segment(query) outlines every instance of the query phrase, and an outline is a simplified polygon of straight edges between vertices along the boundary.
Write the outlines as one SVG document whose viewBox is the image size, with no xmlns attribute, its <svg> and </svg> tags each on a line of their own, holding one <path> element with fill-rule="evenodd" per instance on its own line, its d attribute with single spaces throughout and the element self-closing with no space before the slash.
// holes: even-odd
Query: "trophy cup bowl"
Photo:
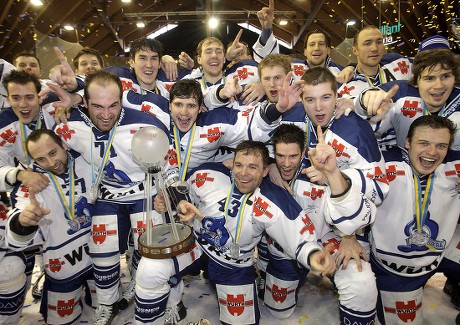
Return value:
<svg viewBox="0 0 460 325">
<path fill-rule="evenodd" d="M 179 255 L 192 249 L 194 242 L 193 232 L 189 226 L 175 223 L 171 207 L 163 173 L 167 158 L 167 154 L 169 149 L 169 141 L 167 136 L 161 129 L 151 126 L 140 129 L 133 137 L 131 143 L 133 156 L 135 160 L 143 169 L 146 173 L 145 195 L 146 205 L 145 203 L 144 219 L 146 226 L 145 232 L 140 235 L 138 241 L 138 248 L 141 255 L 148 258 L 157 259 L 161 259 L 168 258 Z M 163 224 L 156 224 L 152 226 L 151 218 L 152 196 L 151 192 L 152 184 L 152 174 L 156 184 L 157 193 L 163 193 L 171 223 L 166 223 L 166 219 L 163 212 Z"/>
</svg>

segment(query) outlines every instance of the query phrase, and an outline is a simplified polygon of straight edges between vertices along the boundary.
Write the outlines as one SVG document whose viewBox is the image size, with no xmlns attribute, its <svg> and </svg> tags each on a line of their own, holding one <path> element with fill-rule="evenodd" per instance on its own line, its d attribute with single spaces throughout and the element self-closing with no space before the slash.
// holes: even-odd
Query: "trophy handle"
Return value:
<svg viewBox="0 0 460 325">
<path fill-rule="evenodd" d="M 177 231 L 175 219 L 172 210 L 170 198 L 167 190 L 166 187 L 164 179 L 160 173 L 155 173 L 154 175 L 156 187 L 157 189 L 157 194 L 162 193 L 164 197 L 167 210 L 168 214 L 170 217 L 171 228 L 173 235 L 176 240 L 179 240 L 179 236 Z M 164 224 L 166 224 L 166 219 L 164 213 L 162 213 L 163 221 Z"/>
</svg>

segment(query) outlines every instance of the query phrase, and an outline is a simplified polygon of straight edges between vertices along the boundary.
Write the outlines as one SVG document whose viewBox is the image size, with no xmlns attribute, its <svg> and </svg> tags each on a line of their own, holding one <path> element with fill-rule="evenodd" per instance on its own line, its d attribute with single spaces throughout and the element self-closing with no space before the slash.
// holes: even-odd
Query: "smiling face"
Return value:
<svg viewBox="0 0 460 325">
<path fill-rule="evenodd" d="M 130 67 L 134 70 L 137 80 L 142 88 L 149 90 L 154 90 L 155 88 L 157 75 L 160 67 L 160 59 L 158 53 L 150 50 L 142 49 L 135 54 L 134 59 L 129 60 Z"/>
<path fill-rule="evenodd" d="M 414 170 L 420 175 L 427 175 L 432 173 L 439 166 L 446 156 L 449 147 L 450 135 L 448 128 L 437 128 L 435 129 L 428 126 L 418 126 L 414 131 L 411 139 L 406 139 L 405 147 L 408 151 L 411 165 Z"/>
<path fill-rule="evenodd" d="M 62 146 L 57 143 L 47 134 L 43 134 L 36 142 L 29 141 L 27 147 L 28 151 L 30 155 L 40 167 L 54 174 L 59 175 L 63 174 L 67 171 L 68 167 L 68 163 L 67 146 L 62 142 Z"/>
<path fill-rule="evenodd" d="M 197 59 L 198 64 L 202 67 L 204 75 L 207 81 L 211 82 L 215 82 L 222 77 L 223 71 L 223 66 L 225 59 L 225 55 L 223 45 L 216 42 L 210 41 L 208 42 L 204 42 L 201 48 L 201 52 L 198 54 Z"/>
<path fill-rule="evenodd" d="M 452 70 L 446 70 L 442 68 L 441 64 L 438 64 L 433 67 L 428 67 L 423 70 L 417 81 L 417 86 L 419 90 L 419 93 L 426 106 L 428 111 L 434 113 L 439 111 L 443 107 L 453 90 L 455 83 L 455 77 Z"/>
<path fill-rule="evenodd" d="M 306 43 L 306 47 L 304 51 L 304 55 L 306 56 L 311 67 L 318 66 L 323 66 L 325 61 L 327 57 L 330 53 L 330 49 L 331 48 L 327 47 L 325 35 L 321 33 L 314 33 L 309 36 Z"/>
<path fill-rule="evenodd" d="M 96 83 L 92 83 L 87 87 L 88 97 L 88 102 L 85 103 L 89 113 L 89 116 L 93 124 L 101 131 L 106 132 L 111 130 L 113 126 L 117 123 L 121 112 L 120 88 L 114 83 L 103 85 Z"/>
<path fill-rule="evenodd" d="M 316 128 L 316 126 L 327 127 L 335 112 L 336 98 L 336 92 L 332 88 L 330 83 L 325 82 L 317 85 L 312 85 L 308 84 L 304 86 L 302 96 L 302 102 L 305 110 L 310 120 Z"/>
<path fill-rule="evenodd" d="M 266 66 L 261 71 L 261 80 L 264 91 L 269 101 L 273 103 L 277 103 L 279 98 L 278 99 L 279 94 L 278 87 L 282 87 L 284 79 L 287 73 L 285 71 L 283 67 L 279 66 Z"/>
<path fill-rule="evenodd" d="M 197 118 L 199 111 L 199 107 L 198 102 L 196 98 L 192 97 L 187 98 L 175 97 L 170 104 L 170 113 L 176 127 L 182 132 L 187 132 L 191 129 Z"/>
<path fill-rule="evenodd" d="M 7 87 L 8 96 L 8 100 L 13 110 L 18 117 L 22 123 L 27 124 L 31 123 L 37 120 L 40 112 L 40 102 L 38 94 L 35 86 L 33 82 L 29 82 L 25 84 L 10 82 Z"/>
<path fill-rule="evenodd" d="M 296 143 L 286 143 L 280 142 L 275 145 L 275 162 L 283 180 L 288 182 L 292 180 L 295 176 L 300 165 L 302 158 L 302 152 L 300 146 Z"/>
<path fill-rule="evenodd" d="M 41 76 L 41 70 L 40 65 L 38 61 L 35 57 L 29 56 L 20 56 L 15 59 L 15 64 L 16 68 L 20 71 L 25 71 L 30 74 L 38 78 L 42 77 Z"/>
<path fill-rule="evenodd" d="M 77 68 L 76 73 L 79 75 L 89 75 L 94 73 L 102 68 L 96 55 L 88 54 L 82 54 L 78 59 Z"/>
<path fill-rule="evenodd" d="M 262 156 L 259 154 L 253 153 L 249 153 L 244 151 L 240 151 L 235 154 L 233 164 L 232 171 L 234 178 L 235 184 L 239 191 L 244 194 L 250 193 L 254 191 L 261 183 L 263 179 L 268 173 L 269 170 L 267 166 L 264 167 Z"/>
</svg>

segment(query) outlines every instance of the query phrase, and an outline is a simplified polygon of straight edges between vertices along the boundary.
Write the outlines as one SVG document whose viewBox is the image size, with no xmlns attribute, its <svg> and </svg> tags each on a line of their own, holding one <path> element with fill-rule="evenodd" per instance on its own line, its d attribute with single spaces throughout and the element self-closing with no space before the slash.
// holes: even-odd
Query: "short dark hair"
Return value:
<svg viewBox="0 0 460 325">
<path fill-rule="evenodd" d="M 412 70 L 413 76 L 410 81 L 410 84 L 416 86 L 417 83 L 423 71 L 428 68 L 430 73 L 435 66 L 439 64 L 445 70 L 451 70 L 455 78 L 455 82 L 456 84 L 460 83 L 460 59 L 456 56 L 455 56 L 451 50 L 442 48 L 440 49 L 435 49 L 418 52 L 413 61 Z"/>
<path fill-rule="evenodd" d="M 99 51 L 96 50 L 88 47 L 85 47 L 79 51 L 73 59 L 73 64 L 75 69 L 79 68 L 78 67 L 78 61 L 81 56 L 87 54 L 96 56 L 97 59 L 101 67 L 104 67 L 104 63 L 103 58 Z"/>
<path fill-rule="evenodd" d="M 14 83 L 18 84 L 25 85 L 31 82 L 34 84 L 37 94 L 40 92 L 41 88 L 41 84 L 38 78 L 30 74 L 25 71 L 12 70 L 9 74 L 4 77 L 2 83 L 6 90 L 8 91 L 8 84 L 10 83 Z"/>
<path fill-rule="evenodd" d="M 17 58 L 22 57 L 31 57 L 36 59 L 38 63 L 39 67 L 40 68 L 41 68 L 41 64 L 39 59 L 38 58 L 35 54 L 31 52 L 24 51 L 15 55 L 13 59 L 13 63 L 16 67 L 16 62 L 15 62 Z"/>
<path fill-rule="evenodd" d="M 63 148 L 63 142 L 61 138 L 54 132 L 52 130 L 46 129 L 37 129 L 33 131 L 32 131 L 26 140 L 26 143 L 25 143 L 27 151 L 29 152 L 28 146 L 30 142 L 36 143 L 43 135 L 47 135 L 51 137 L 52 140 L 62 148 Z"/>
<path fill-rule="evenodd" d="M 366 30 L 371 29 L 376 29 L 380 31 L 380 30 L 377 26 L 373 25 L 366 25 L 356 32 L 353 39 L 353 46 L 357 46 L 358 44 L 358 40 L 360 33 Z"/>
<path fill-rule="evenodd" d="M 134 60 L 135 58 L 136 53 L 137 53 L 142 50 L 149 50 L 158 54 L 160 61 L 163 55 L 163 44 L 159 41 L 155 39 L 152 39 L 144 37 L 139 39 L 138 39 L 131 42 L 130 47 L 130 58 Z"/>
<path fill-rule="evenodd" d="M 276 154 L 276 144 L 281 143 L 289 144 L 293 143 L 297 144 L 303 153 L 305 146 L 305 135 L 304 131 L 294 124 L 281 124 L 274 132 L 271 138 L 274 146 L 275 152 Z"/>
<path fill-rule="evenodd" d="M 309 37 L 313 34 L 320 34 L 324 35 L 326 46 L 329 48 L 331 48 L 332 43 L 331 38 L 329 34 L 323 31 L 319 30 L 313 30 L 309 32 L 305 35 L 304 49 L 307 47 Z"/>
<path fill-rule="evenodd" d="M 115 83 L 118 87 L 120 92 L 120 102 L 122 99 L 123 93 L 123 89 L 122 84 L 119 78 L 119 77 L 112 73 L 104 70 L 99 70 L 94 73 L 94 74 L 87 76 L 85 80 L 84 97 L 87 103 L 88 101 L 89 103 L 89 96 L 88 89 L 91 83 L 95 83 L 102 86 L 106 86 L 111 83 Z"/>
<path fill-rule="evenodd" d="M 447 129 L 450 134 L 450 138 L 449 145 L 451 145 L 454 139 L 457 128 L 455 124 L 448 118 L 437 115 L 424 115 L 414 120 L 409 129 L 407 136 L 407 138 L 410 142 L 417 127 L 429 127 L 433 129 Z"/>
<path fill-rule="evenodd" d="M 328 68 L 324 67 L 314 67 L 307 70 L 303 75 L 301 79 L 305 81 L 305 85 L 312 85 L 314 86 L 325 83 L 330 83 L 333 91 L 335 94 L 337 91 L 337 83 L 336 78 Z"/>
<path fill-rule="evenodd" d="M 235 150 L 235 158 L 237 153 L 241 152 L 245 155 L 259 155 L 262 157 L 263 167 L 264 167 L 268 166 L 269 162 L 269 152 L 266 146 L 263 142 L 257 141 L 246 140 L 241 142 L 237 145 L 237 146 Z"/>
<path fill-rule="evenodd" d="M 197 80 L 193 79 L 181 79 L 172 86 L 170 90 L 170 103 L 172 103 L 175 97 L 182 98 L 195 98 L 197 101 L 199 106 L 201 106 L 203 102 L 203 95 L 200 84 Z"/>
</svg>

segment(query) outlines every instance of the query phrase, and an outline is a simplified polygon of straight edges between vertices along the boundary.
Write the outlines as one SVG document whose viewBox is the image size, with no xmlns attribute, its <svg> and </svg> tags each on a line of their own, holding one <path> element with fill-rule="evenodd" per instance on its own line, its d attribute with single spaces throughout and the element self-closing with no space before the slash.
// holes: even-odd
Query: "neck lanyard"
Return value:
<svg viewBox="0 0 460 325">
<path fill-rule="evenodd" d="M 383 70 L 380 65 L 378 65 L 378 69 L 379 85 L 386 83 L 386 78 Z M 362 74 L 364 75 L 368 83 L 371 87 L 376 87 L 373 82 L 372 82 L 368 76 L 368 75 L 363 72 Z"/>
<path fill-rule="evenodd" d="M 155 84 L 155 89 L 153 91 L 147 90 L 141 87 L 140 86 L 139 84 L 140 90 L 141 95 L 145 95 L 149 92 L 152 92 L 156 94 L 159 94 L 159 91 L 157 86 Z"/>
<path fill-rule="evenodd" d="M 415 202 L 416 212 L 416 216 L 417 232 L 421 233 L 425 222 L 428 210 L 428 207 L 433 188 L 434 180 L 434 173 L 429 176 L 428 178 L 424 196 L 422 197 L 422 191 L 420 181 L 417 175 L 414 172 L 413 179 L 414 177 L 415 196 L 416 204 Z"/>
<path fill-rule="evenodd" d="M 423 102 L 423 113 L 424 117 L 426 115 L 430 115 L 433 113 L 430 113 L 427 109 L 425 102 Z M 446 109 L 446 105 L 444 104 L 441 109 L 437 114 L 437 115 L 442 116 L 443 116 L 444 113 Z"/>
<path fill-rule="evenodd" d="M 251 193 L 244 194 L 241 201 L 242 202 L 240 208 L 238 209 L 237 220 L 237 226 L 235 230 L 235 234 L 232 238 L 232 242 L 237 245 L 238 245 L 239 239 L 241 234 L 243 218 L 244 213 L 246 204 L 248 199 L 252 194 L 254 192 L 249 192 Z M 233 196 L 235 183 L 232 180 L 232 185 L 230 190 L 229 191 L 225 202 L 224 209 L 225 214 L 224 214 L 226 222 L 227 224 L 228 218 L 228 206 L 230 202 L 230 200 Z"/>
<path fill-rule="evenodd" d="M 19 119 L 20 130 L 21 138 L 24 154 L 26 160 L 28 165 L 30 165 L 32 161 L 28 153 L 26 146 L 26 141 L 28 137 L 28 134 L 27 129 L 25 124 Z M 42 112 L 40 108 L 39 116 L 34 126 L 36 127 L 33 129 L 41 129 L 42 121 Z"/>
<path fill-rule="evenodd" d="M 58 194 L 60 202 L 64 210 L 66 215 L 70 222 L 69 223 L 73 222 L 75 218 L 75 192 L 73 160 L 70 156 L 69 159 L 69 187 L 70 185 L 69 194 L 69 201 L 67 202 L 66 198 L 62 190 L 62 188 L 59 184 L 56 177 L 52 172 L 48 172 L 52 182 Z"/>
<path fill-rule="evenodd" d="M 208 88 L 207 85 L 207 84 L 204 73 L 203 71 L 203 76 L 201 81 L 202 85 L 202 89 L 205 90 Z M 225 86 L 226 81 L 225 77 L 223 75 L 219 83 L 220 84 L 224 84 Z M 218 84 L 216 83 L 212 85 Z"/>
<path fill-rule="evenodd" d="M 90 142 L 91 140 L 90 147 L 91 172 L 92 186 L 92 195 L 97 194 L 95 193 L 102 179 L 104 169 L 107 163 L 110 153 L 111 148 L 113 141 L 114 136 L 117 127 L 117 123 L 115 123 L 110 132 L 108 141 L 103 154 L 103 159 L 101 164 L 99 167 L 97 178 L 95 179 L 94 171 L 93 152 L 92 147 L 93 149 L 93 130 L 91 125 L 91 131 Z"/>
<path fill-rule="evenodd" d="M 180 179 L 182 182 L 186 179 L 185 178 L 189 163 L 192 150 L 193 140 L 195 135 L 196 127 L 196 123 L 194 123 L 192 127 L 192 130 L 190 134 L 185 152 L 185 160 L 182 164 L 180 146 L 180 136 L 178 128 L 174 125 L 173 131 L 174 135 L 174 139 L 176 154 L 178 162 Z"/>
</svg>

